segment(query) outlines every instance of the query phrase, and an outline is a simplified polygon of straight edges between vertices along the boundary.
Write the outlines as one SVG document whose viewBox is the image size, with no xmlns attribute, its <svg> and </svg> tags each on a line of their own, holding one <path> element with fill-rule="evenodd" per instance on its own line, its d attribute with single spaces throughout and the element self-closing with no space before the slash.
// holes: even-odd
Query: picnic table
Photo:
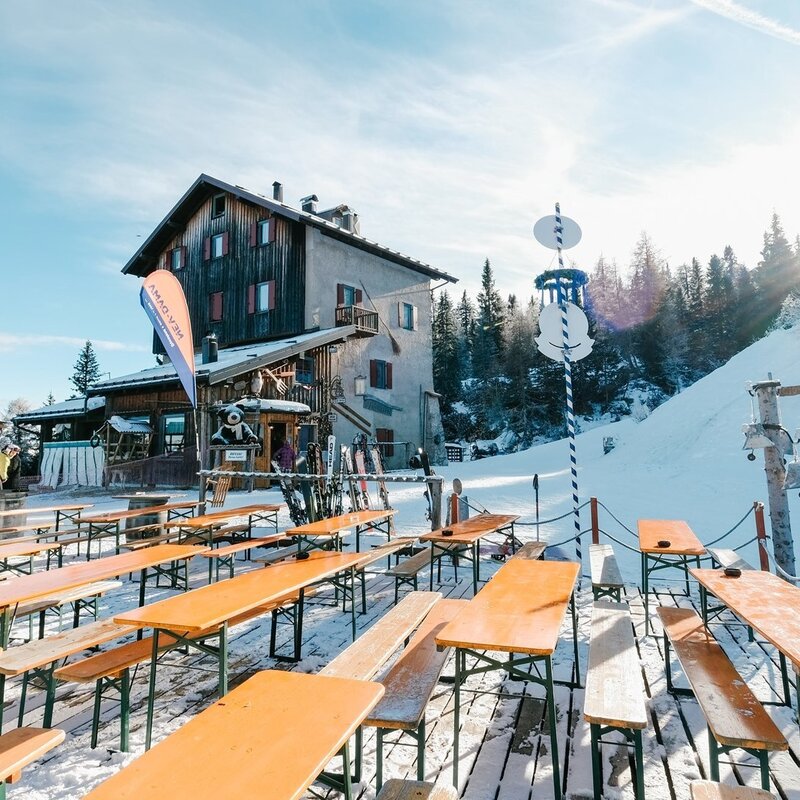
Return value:
<svg viewBox="0 0 800 800">
<path fill-rule="evenodd" d="M 147 797 L 151 800 L 173 800 L 177 797 L 190 797 L 194 800 L 216 800 L 227 797 L 249 798 L 268 797 L 272 800 L 298 800 L 315 780 L 342 792 L 347 800 L 353 799 L 350 777 L 349 740 L 385 692 L 379 683 L 282 671 L 269 670 L 257 673 L 215 704 L 198 714 L 153 748 L 85 796 L 87 800 L 122 800 Z M 341 752 L 344 772 L 339 776 L 325 771 L 328 763 Z"/>
<path fill-rule="evenodd" d="M 92 562 L 73 564 L 59 569 L 22 576 L 0 583 L 0 646 L 7 647 L 15 609 L 19 604 L 125 573 L 140 571 L 139 603 L 143 606 L 145 598 L 145 585 L 148 569 L 154 569 L 157 573 L 162 572 L 161 565 L 175 561 L 184 561 L 204 551 L 204 547 L 183 545 L 160 545 L 149 549 L 101 558 Z"/>
<path fill-rule="evenodd" d="M 298 550 L 308 550 L 316 548 L 331 548 L 335 550 L 342 550 L 342 532 L 355 528 L 356 536 L 356 550 L 360 551 L 360 534 L 369 530 L 378 530 L 384 532 L 390 539 L 392 528 L 392 517 L 396 512 L 392 509 L 382 509 L 380 510 L 364 510 L 336 516 L 288 529 L 284 532 L 287 537 L 296 537 L 298 542 Z M 318 544 L 317 539 L 323 539 L 323 544 Z"/>
<path fill-rule="evenodd" d="M 693 561 L 698 568 L 700 564 L 700 557 L 706 553 L 704 546 L 686 522 L 681 520 L 661 520 L 639 519 L 638 524 L 639 548 L 641 555 L 642 584 L 645 612 L 645 635 L 649 634 L 649 580 L 652 573 L 661 570 L 676 567 L 684 571 L 687 596 L 689 592 L 689 562 Z"/>
<path fill-rule="evenodd" d="M 14 542 L 13 540 L 6 544 L 0 544 L 0 572 L 9 572 L 17 574 L 33 574 L 33 557 L 43 552 L 47 553 L 47 566 L 49 570 L 51 551 L 58 550 L 58 564 L 60 568 L 62 562 L 61 553 L 61 546 L 58 542 L 47 543 L 32 541 Z M 24 569 L 22 564 L 9 564 L 9 558 L 27 557 L 28 570 Z"/>
<path fill-rule="evenodd" d="M 146 748 L 150 745 L 153 719 L 158 655 L 164 649 L 158 639 L 163 635 L 173 637 L 171 647 L 190 647 L 218 658 L 218 687 L 220 697 L 227 693 L 228 671 L 228 652 L 227 631 L 229 622 L 245 614 L 294 592 L 298 593 L 297 626 L 295 630 L 295 651 L 299 658 L 305 590 L 313 584 L 328 581 L 350 593 L 352 637 L 356 639 L 355 584 L 354 572 L 363 557 L 359 553 L 319 552 L 301 560 L 294 560 L 253 571 L 219 582 L 209 584 L 185 593 L 115 615 L 114 622 L 153 630 L 147 718 Z M 208 631 L 210 635 L 201 639 L 187 634 Z M 218 638 L 218 645 L 214 649 L 205 642 L 210 638 Z M 347 574 L 347 580 L 341 581 L 337 576 Z"/>
<path fill-rule="evenodd" d="M 708 600 L 709 593 L 719 600 L 778 650 L 779 654 L 784 703 L 791 707 L 790 687 L 786 660 L 792 661 L 796 672 L 800 667 L 800 589 L 772 573 L 758 570 L 742 570 L 738 577 L 726 576 L 723 570 L 704 568 L 691 568 L 690 572 L 700 585 L 702 619 L 707 623 L 709 615 Z"/>
<path fill-rule="evenodd" d="M 469 603 L 461 612 L 435 636 L 438 647 L 455 647 L 453 783 L 458 788 L 459 742 L 461 685 L 471 674 L 479 674 L 495 669 L 506 672 L 510 679 L 537 683 L 545 688 L 550 739 L 555 800 L 561 799 L 561 784 L 557 734 L 552 657 L 558 643 L 560 631 L 567 609 L 571 609 L 576 682 L 572 686 L 581 685 L 577 647 L 577 621 L 573 593 L 581 566 L 574 562 L 555 562 L 521 559 L 511 559 L 499 569 L 490 582 Z M 544 678 L 539 674 L 538 668 L 543 662 L 545 670 Z M 497 659 L 496 652 L 507 654 L 507 658 Z M 467 655 L 475 661 L 472 666 L 467 666 Z M 537 672 L 528 672 L 532 664 L 537 667 Z"/>
<path fill-rule="evenodd" d="M 118 555 L 120 551 L 120 538 L 122 531 L 120 523 L 129 519 L 142 516 L 143 509 L 126 509 L 102 513 L 91 517 L 83 517 L 77 521 L 78 526 L 88 525 L 87 560 L 91 559 L 91 540 L 114 534 L 115 539 L 115 551 Z M 199 505 L 199 501 L 182 501 L 158 506 L 158 512 L 167 512 L 167 521 L 177 519 L 185 519 L 191 517 Z"/>
<path fill-rule="evenodd" d="M 480 540 L 488 535 L 511 528 L 512 553 L 514 549 L 513 526 L 519 515 L 481 514 L 480 515 L 420 536 L 420 541 L 430 542 L 430 590 L 433 590 L 433 581 L 434 563 L 449 555 L 453 555 L 454 550 L 458 551 L 458 557 L 462 557 L 472 563 L 473 581 L 473 593 L 477 594 L 477 586 L 480 579 L 479 568 Z"/>
<path fill-rule="evenodd" d="M 0 526 L 1 528 L 3 519 L 22 515 L 26 517 L 33 514 L 44 513 L 55 513 L 55 527 L 57 531 L 63 518 L 75 523 L 77 523 L 82 511 L 93 506 L 93 504 L 63 504 L 43 507 L 24 507 L 16 509 L 6 510 L 0 511 Z M 14 526 L 18 528 L 27 529 L 28 526 Z M 48 523 L 48 527 L 53 526 Z"/>
</svg>

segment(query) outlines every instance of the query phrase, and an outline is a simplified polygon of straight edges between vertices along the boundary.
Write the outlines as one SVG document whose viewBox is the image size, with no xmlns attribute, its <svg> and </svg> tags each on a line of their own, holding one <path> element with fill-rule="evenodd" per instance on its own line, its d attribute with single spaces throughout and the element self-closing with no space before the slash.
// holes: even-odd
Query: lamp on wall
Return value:
<svg viewBox="0 0 800 800">
<path fill-rule="evenodd" d="M 364 396 L 366 389 L 366 377 L 362 375 L 359 375 L 354 378 L 354 392 L 355 396 Z"/>
</svg>

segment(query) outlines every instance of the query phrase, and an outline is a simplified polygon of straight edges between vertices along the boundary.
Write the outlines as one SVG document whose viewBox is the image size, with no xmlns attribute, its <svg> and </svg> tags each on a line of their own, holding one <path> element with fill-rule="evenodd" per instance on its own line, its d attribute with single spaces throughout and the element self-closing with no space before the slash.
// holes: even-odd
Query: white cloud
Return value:
<svg viewBox="0 0 800 800">
<path fill-rule="evenodd" d="M 792 28 L 752 10 L 730 0 L 691 0 L 695 5 L 750 28 L 796 45 L 800 45 L 800 31 Z"/>
</svg>

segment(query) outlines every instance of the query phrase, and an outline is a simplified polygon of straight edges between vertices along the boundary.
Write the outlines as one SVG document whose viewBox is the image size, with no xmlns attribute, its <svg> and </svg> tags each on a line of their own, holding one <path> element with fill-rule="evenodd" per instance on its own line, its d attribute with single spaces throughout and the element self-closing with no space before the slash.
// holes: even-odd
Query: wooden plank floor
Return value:
<svg viewBox="0 0 800 800">
<path fill-rule="evenodd" d="M 507 681 L 497 672 L 469 678 L 463 697 L 459 792 L 467 800 L 546 800 L 553 796 L 551 759 L 542 688 L 533 684 Z M 650 599 L 652 635 L 644 637 L 643 602 L 637 588 L 628 588 L 651 724 L 644 734 L 645 791 L 669 800 L 689 800 L 689 782 L 710 776 L 705 724 L 695 700 L 666 693 L 663 642 L 655 605 L 698 606 L 698 596 L 685 597 L 681 584 L 657 585 Z M 58 687 L 54 724 L 69 731 L 68 740 L 25 776 L 22 784 L 9 787 L 8 798 L 25 798 L 29 777 L 36 788 L 55 787 L 49 797 L 80 797 L 95 784 L 64 787 L 59 783 L 83 761 L 103 764 L 105 778 L 143 751 L 148 667 L 142 664 L 136 672 L 132 694 L 131 755 L 119 754 L 118 704 L 104 701 L 99 748 L 89 748 L 93 687 L 71 684 Z M 303 660 L 298 665 L 277 664 L 268 657 L 269 619 L 256 620 L 233 629 L 229 646 L 231 685 L 266 667 L 316 672 L 350 642 L 349 616 L 332 604 L 332 594 L 323 593 L 310 604 L 304 629 Z M 216 664 L 200 655 L 171 653 L 159 669 L 154 741 L 160 740 L 216 699 Z M 592 782 L 588 727 L 582 717 L 583 690 L 556 688 L 560 764 L 566 798 L 592 798 Z M 780 701 L 780 679 L 777 654 L 766 643 L 748 641 L 747 630 L 726 613 L 713 629 L 716 637 L 761 701 Z M 449 783 L 452 775 L 453 685 L 441 682 L 428 709 L 426 779 Z M 770 757 L 772 792 L 786 800 L 800 800 L 800 731 L 791 708 L 769 704 L 767 710 L 787 737 L 791 750 Z M 602 747 L 605 796 L 633 800 L 631 752 L 621 744 Z M 415 744 L 394 734 L 385 744 L 385 777 L 416 777 Z M 393 605 L 393 583 L 383 575 L 369 577 L 367 614 L 358 617 L 359 632 L 367 629 Z M 754 758 L 735 751 L 735 767 L 721 760 L 722 781 L 759 787 L 759 774 Z M 587 663 L 591 605 L 590 582 L 585 577 L 579 596 L 579 652 L 583 674 Z M 364 775 L 355 795 L 361 800 L 374 799 L 374 730 L 365 730 Z M 555 661 L 556 677 L 568 678 L 573 671 L 570 622 L 567 617 Z M 472 592 L 468 570 L 460 571 L 457 583 L 448 569 L 439 588 L 448 597 L 470 597 Z M 43 691 L 30 690 L 24 724 L 41 725 Z M 5 727 L 15 725 L 20 682 L 15 680 L 6 689 Z M 136 605 L 137 584 L 125 584 L 123 600 L 115 597 L 113 610 Z M 205 564 L 193 567 L 193 584 L 203 585 Z M 481 566 L 484 577 L 500 564 L 484 561 Z M 148 600 L 171 594 L 169 589 L 148 592 Z M 279 632 L 279 642 L 288 647 L 289 628 Z M 676 683 L 681 684 L 680 670 L 674 665 Z M 110 613 L 106 597 L 101 614 Z M 28 627 L 22 622 L 16 630 L 24 633 Z M 453 675 L 450 662 L 444 675 Z M 265 720 L 264 736 L 271 735 Z"/>
</svg>

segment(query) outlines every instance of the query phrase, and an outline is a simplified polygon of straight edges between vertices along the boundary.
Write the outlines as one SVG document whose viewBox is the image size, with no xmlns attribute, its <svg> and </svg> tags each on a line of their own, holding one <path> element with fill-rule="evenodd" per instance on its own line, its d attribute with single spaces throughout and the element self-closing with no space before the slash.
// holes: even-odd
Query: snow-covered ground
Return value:
<svg viewBox="0 0 800 800">
<path fill-rule="evenodd" d="M 745 457 L 741 426 L 752 419 L 751 399 L 744 385 L 772 377 L 785 385 L 800 384 L 800 328 L 773 332 L 639 422 L 628 420 L 580 434 L 577 441 L 581 501 L 595 495 L 607 509 L 600 512 L 600 527 L 630 545 L 635 541 L 611 515 L 633 531 L 638 518 L 685 518 L 703 542 L 714 540 L 747 514 L 754 500 L 767 500 L 763 458 L 751 463 Z M 468 498 L 493 511 L 519 514 L 523 523 L 535 522 L 532 476 L 539 474 L 540 520 L 561 519 L 541 526 L 541 538 L 554 543 L 570 538 L 574 532 L 567 442 L 560 440 L 519 453 L 436 468 L 446 479 L 446 493 L 454 476 L 462 479 Z M 46 764 L 25 774 L 20 788 L 10 790 L 9 797 L 43 800 L 77 797 L 131 758 L 88 748 L 88 735 L 84 730 L 79 744 L 63 745 L 56 776 Z M 421 485 L 393 484 L 389 487 L 400 534 L 422 533 L 428 528 Z M 29 507 L 80 498 L 94 503 L 96 512 L 121 506 L 106 493 L 63 491 L 30 497 Z M 783 426 L 793 433 L 800 425 L 800 398 L 780 398 Z M 230 494 L 227 506 L 280 500 L 279 494 L 273 490 Z M 615 548 L 626 578 L 634 584 L 639 576 L 639 557 L 621 547 Z M 730 537 L 729 547 L 753 538 L 752 516 Z M 130 596 L 121 601 L 109 596 L 103 606 L 104 615 L 130 605 Z M 308 671 L 325 662 L 326 648 L 302 668 Z M 667 790 L 648 786 L 648 796 L 656 800 L 671 796 Z M 602 440 L 609 435 L 615 438 L 616 448 L 604 456 Z M 531 524 L 517 529 L 523 538 L 535 538 L 537 529 Z M 326 612 L 313 609 L 308 626 L 334 624 L 312 614 Z M 588 530 L 590 522 L 588 507 L 581 511 L 581 527 Z M 797 492 L 791 492 L 790 509 L 799 515 Z M 564 557 L 574 557 L 574 542 L 562 547 Z M 587 553 L 590 534 L 584 534 L 584 564 L 588 567 Z M 753 547 L 743 557 L 758 562 Z M 289 527 L 288 516 L 281 515 L 281 526 Z"/>
</svg>

